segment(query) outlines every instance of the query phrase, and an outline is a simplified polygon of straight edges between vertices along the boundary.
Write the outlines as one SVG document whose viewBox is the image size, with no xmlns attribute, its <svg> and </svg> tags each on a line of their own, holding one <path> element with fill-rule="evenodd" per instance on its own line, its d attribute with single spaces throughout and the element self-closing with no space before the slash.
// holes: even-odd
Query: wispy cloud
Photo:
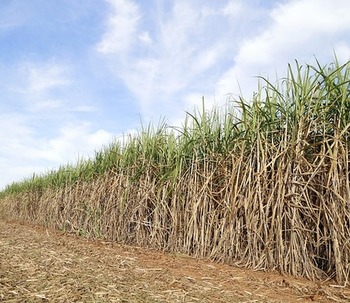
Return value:
<svg viewBox="0 0 350 303">
<path fill-rule="evenodd" d="M 75 162 L 78 157 L 93 156 L 94 151 L 111 142 L 118 133 L 114 134 L 111 125 L 110 117 L 101 117 L 108 105 L 108 92 L 112 90 L 108 85 L 105 77 L 99 68 L 100 60 L 90 53 L 96 47 L 95 43 L 100 31 L 104 7 L 92 1 L 80 8 L 77 3 L 65 1 L 61 3 L 33 0 L 28 4 L 22 1 L 0 2 L 0 39 L 1 43 L 0 76 L 2 80 L 0 84 L 0 133 L 2 140 L 0 151 L 0 189 L 11 181 L 26 177 L 33 172 L 42 172 L 69 162 Z M 112 2 L 119 7 L 120 1 Z M 104 50 L 108 51 L 108 45 L 104 45 Z"/>
<path fill-rule="evenodd" d="M 314 56 L 320 59 L 325 57 L 329 59 L 334 51 L 339 51 L 343 58 L 350 46 L 350 20 L 347 16 L 350 9 L 350 2 L 345 0 L 328 1 L 324 0 L 296 0 L 277 5 L 270 13 L 265 28 L 257 35 L 243 41 L 231 67 L 222 76 L 218 81 L 217 90 L 218 94 L 239 92 L 240 86 L 245 96 L 249 95 L 257 88 L 255 76 L 270 76 L 274 81 L 276 72 L 279 77 L 285 76 L 286 64 L 300 58 L 305 62 L 312 63 Z M 339 44 L 339 40 L 344 42 Z"/>
<path fill-rule="evenodd" d="M 89 156 L 93 156 L 95 151 L 102 146 L 111 142 L 112 142 L 114 135 L 104 129 L 93 130 L 91 123 L 85 122 L 75 122 L 73 123 L 68 123 L 60 128 L 57 136 L 49 140 L 41 149 L 40 154 L 50 160 L 57 164 L 59 163 L 63 163 L 67 160 L 75 163 L 78 158 L 82 156 L 86 157 Z"/>
<path fill-rule="evenodd" d="M 69 72 L 68 67 L 55 63 L 50 62 L 42 65 L 34 65 L 30 64 L 29 66 L 24 66 L 25 70 L 24 72 L 28 74 L 28 88 L 29 93 L 34 92 L 44 93 L 49 90 L 66 85 L 71 84 L 68 76 Z"/>
<path fill-rule="evenodd" d="M 0 152 L 0 158 L 4 168 L 9 167 L 12 169 L 2 170 L 0 174 L 0 186 L 5 185 L 7 180 L 17 180 L 21 177 L 29 176 L 32 172 L 43 173 L 50 169 L 57 169 L 60 165 L 68 163 L 76 163 L 79 158 L 93 157 L 95 152 L 103 146 L 108 144 L 113 141 L 114 135 L 106 130 L 100 129 L 94 129 L 90 122 L 78 121 L 72 123 L 66 122 L 56 130 L 54 130 L 55 135 L 49 136 L 44 136 L 32 125 L 24 115 L 13 115 L 9 116 L 1 115 L 1 126 L 0 134 L 3 143 Z"/>
<path fill-rule="evenodd" d="M 64 106 L 65 100 L 59 98 L 61 92 L 71 85 L 72 82 L 69 68 L 65 65 L 50 61 L 46 62 L 37 62 L 25 61 L 17 64 L 17 67 L 12 69 L 12 78 L 16 77 L 15 87 L 13 84 L 8 84 L 8 89 L 12 91 L 12 94 L 17 96 L 16 104 L 20 102 L 23 106 L 22 111 L 37 111 L 37 112 L 63 108 Z"/>
<path fill-rule="evenodd" d="M 112 12 L 108 18 L 107 25 L 107 30 L 104 34 L 102 39 L 97 46 L 98 51 L 105 54 L 119 54 L 117 55 L 125 54 L 132 46 L 135 41 L 135 35 L 137 31 L 138 22 L 141 17 L 138 6 L 134 2 L 126 0 L 106 0 L 110 5 Z"/>
<path fill-rule="evenodd" d="M 244 1 L 233 1 L 217 4 L 207 1 L 199 4 L 195 1 L 189 1 L 179 0 L 166 7 L 159 2 L 154 6 L 156 11 L 149 14 L 145 12 L 141 13 L 141 7 L 130 1 L 125 0 L 118 4 L 113 1 L 108 1 L 113 9 L 114 16 L 110 16 L 107 29 L 101 40 L 97 45 L 97 50 L 104 54 L 108 54 L 108 62 L 118 78 L 122 80 L 139 102 L 142 115 L 147 119 L 152 116 L 153 108 L 157 107 L 162 114 L 172 117 L 174 112 L 178 114 L 196 101 L 187 101 L 193 96 L 212 93 L 217 78 L 223 65 L 227 64 L 226 60 L 235 54 L 235 47 L 242 34 L 240 24 L 244 18 L 243 13 L 248 9 Z M 124 50 L 119 47 L 121 43 L 126 46 Z M 121 57 L 119 52 L 123 52 L 125 56 Z M 126 47 L 130 50 L 125 54 Z M 119 34 L 123 30 L 123 35 Z"/>
<path fill-rule="evenodd" d="M 112 141 L 114 136 L 111 132 L 106 130 L 98 123 L 93 123 L 81 114 L 93 114 L 98 111 L 98 105 L 86 103 L 79 99 L 74 99 L 75 95 L 68 92 L 74 91 L 75 81 L 72 76 L 73 70 L 66 64 L 53 59 L 46 61 L 28 61 L 20 62 L 12 69 L 8 68 L 10 79 L 8 83 L 5 78 L 2 84 L 4 90 L 10 91 L 11 98 L 6 105 L 7 112 L 0 114 L 0 136 L 2 140 L 2 145 L 0 151 L 0 157 L 3 163 L 3 169 L 0 173 L 0 187 L 5 186 L 7 180 L 17 180 L 21 177 L 28 176 L 33 172 L 43 172 L 69 162 L 75 163 L 79 157 L 93 156 L 95 150 Z M 11 81 L 16 78 L 16 82 Z"/>
<path fill-rule="evenodd" d="M 87 84 L 79 83 L 79 79 L 75 79 L 77 73 L 72 69 L 78 67 L 75 65 L 70 66 L 66 63 L 57 60 L 39 61 L 25 61 L 18 64 L 16 69 L 12 70 L 12 78 L 16 77 L 16 85 L 9 88 L 17 98 L 16 102 L 22 104 L 22 110 L 39 114 L 44 112 L 47 114 L 51 111 L 50 115 L 55 116 L 59 115 L 61 120 L 65 118 L 61 116 L 71 112 L 94 112 L 98 111 L 98 105 L 81 101 L 81 95 L 73 93 L 76 91 L 83 90 L 86 96 L 85 90 L 90 89 L 83 86 Z"/>
</svg>

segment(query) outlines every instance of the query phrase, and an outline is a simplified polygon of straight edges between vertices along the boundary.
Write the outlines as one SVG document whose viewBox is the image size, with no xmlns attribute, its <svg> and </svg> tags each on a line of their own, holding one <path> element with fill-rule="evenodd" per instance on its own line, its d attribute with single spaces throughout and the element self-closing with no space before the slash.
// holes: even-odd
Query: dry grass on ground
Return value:
<svg viewBox="0 0 350 303">
<path fill-rule="evenodd" d="M 108 242 L 92 241 L 77 237 L 64 235 L 56 231 L 0 221 L 0 302 L 214 302 L 350 302 L 350 290 L 326 283 L 315 283 L 302 279 L 281 276 L 277 274 L 251 271 L 182 256 L 169 255 L 141 248 L 122 246 Z"/>
</svg>

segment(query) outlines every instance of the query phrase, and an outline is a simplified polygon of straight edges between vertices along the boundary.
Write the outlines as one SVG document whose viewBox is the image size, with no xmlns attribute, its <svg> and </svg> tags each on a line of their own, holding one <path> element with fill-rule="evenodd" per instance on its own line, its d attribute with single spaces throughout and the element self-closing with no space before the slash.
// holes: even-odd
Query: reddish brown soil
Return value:
<svg viewBox="0 0 350 303">
<path fill-rule="evenodd" d="M 71 235 L 64 235 L 60 232 L 34 227 L 0 221 L 0 302 L 198 302 L 321 302 L 350 302 L 350 289 L 339 287 L 330 283 L 315 283 L 302 279 L 281 276 L 275 273 L 258 272 L 176 255 L 165 254 L 141 248 L 125 246 L 99 241 L 91 241 Z"/>
</svg>

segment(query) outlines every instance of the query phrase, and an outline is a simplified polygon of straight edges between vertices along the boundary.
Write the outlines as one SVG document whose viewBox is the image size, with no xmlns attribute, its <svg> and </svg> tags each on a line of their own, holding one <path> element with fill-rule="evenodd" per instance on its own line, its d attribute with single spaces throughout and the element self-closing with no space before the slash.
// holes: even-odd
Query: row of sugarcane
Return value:
<svg viewBox="0 0 350 303">
<path fill-rule="evenodd" d="M 188 254 L 194 256 L 257 269 L 271 270 L 312 279 L 334 278 L 340 283 L 346 284 L 350 276 L 350 151 L 350 62 L 342 65 L 336 60 L 333 64 L 311 66 L 289 65 L 287 77 L 274 83 L 262 78 L 261 88 L 248 102 L 241 97 L 231 100 L 224 106 L 207 110 L 203 99 L 203 108 L 187 114 L 184 124 L 180 128 L 168 127 L 164 121 L 142 129 L 139 133 L 112 144 L 97 153 L 93 159 L 79 161 L 76 165 L 66 165 L 56 170 L 9 185 L 0 195 L 0 214 L 4 219 L 21 221 L 76 233 L 91 238 L 100 238 L 120 243 L 150 247 L 160 250 Z"/>
</svg>

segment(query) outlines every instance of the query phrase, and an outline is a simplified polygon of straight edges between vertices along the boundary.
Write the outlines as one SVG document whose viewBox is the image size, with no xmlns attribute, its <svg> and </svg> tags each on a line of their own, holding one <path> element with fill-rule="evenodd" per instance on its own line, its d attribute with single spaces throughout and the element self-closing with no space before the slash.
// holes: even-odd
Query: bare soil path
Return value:
<svg viewBox="0 0 350 303">
<path fill-rule="evenodd" d="M 284 302 L 350 302 L 350 289 L 337 287 L 331 283 L 314 283 L 306 280 L 283 276 L 273 273 L 258 272 L 186 257 L 160 253 L 142 248 L 123 246 L 107 242 L 89 240 L 71 235 L 65 235 L 59 232 L 36 227 L 0 221 L 0 302 L 150 302 Z"/>
</svg>

